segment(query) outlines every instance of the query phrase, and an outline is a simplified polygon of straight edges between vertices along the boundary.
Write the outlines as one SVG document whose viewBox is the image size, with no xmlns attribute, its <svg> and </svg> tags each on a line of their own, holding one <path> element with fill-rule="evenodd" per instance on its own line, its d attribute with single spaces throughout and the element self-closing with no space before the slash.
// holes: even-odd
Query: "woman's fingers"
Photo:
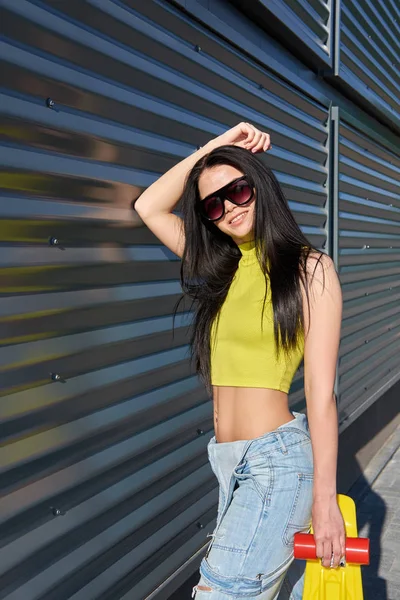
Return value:
<svg viewBox="0 0 400 600">
<path fill-rule="evenodd" d="M 344 557 L 346 552 L 346 542 L 345 535 L 344 533 L 339 535 L 339 540 L 341 551 L 341 556 Z"/>
<path fill-rule="evenodd" d="M 324 567 L 337 568 L 340 564 L 342 558 L 345 557 L 345 541 L 338 536 L 336 536 L 331 539 L 326 538 L 317 542 L 316 545 L 316 553 L 317 557 L 321 558 L 321 562 Z"/>
<path fill-rule="evenodd" d="M 326 540 L 323 545 L 323 553 L 322 562 L 323 566 L 327 567 L 331 567 L 332 551 L 332 544 L 330 540 Z"/>
<path fill-rule="evenodd" d="M 316 548 L 316 554 L 317 558 L 320 558 L 323 563 L 324 557 L 324 541 L 321 539 L 317 539 L 315 536 Z"/>
<path fill-rule="evenodd" d="M 247 137 L 245 141 L 245 147 L 250 150 L 253 146 L 253 143 L 254 139 L 258 132 L 258 130 L 250 124 L 245 122 Z"/>
<path fill-rule="evenodd" d="M 342 549 L 340 541 L 339 536 L 335 536 L 332 540 L 331 544 L 332 550 L 332 560 L 331 562 L 332 568 L 337 568 L 344 553 L 342 553 Z"/>
<path fill-rule="evenodd" d="M 258 150 L 263 133 L 257 130 L 256 130 L 250 146 L 249 149 L 252 153 L 256 153 Z"/>
<path fill-rule="evenodd" d="M 269 149 L 272 148 L 271 140 L 270 139 L 270 135 L 266 133 L 265 136 L 265 140 L 263 148 L 264 153 L 265 152 Z"/>
<path fill-rule="evenodd" d="M 221 145 L 226 144 L 233 144 L 247 149 L 253 153 L 256 153 L 268 150 L 271 146 L 269 134 L 266 133 L 258 129 L 250 123 L 242 122 L 237 125 L 220 136 L 218 139 L 221 143 Z"/>
<path fill-rule="evenodd" d="M 245 123 L 253 133 L 253 135 L 249 134 L 245 147 L 251 151 L 252 153 L 256 153 L 260 152 L 265 151 L 270 147 L 270 136 L 266 133 L 259 130 L 249 123 Z"/>
<path fill-rule="evenodd" d="M 266 135 L 263 131 L 257 144 L 253 149 L 252 151 L 255 153 L 262 152 L 264 151 L 264 147 L 266 142 Z"/>
</svg>

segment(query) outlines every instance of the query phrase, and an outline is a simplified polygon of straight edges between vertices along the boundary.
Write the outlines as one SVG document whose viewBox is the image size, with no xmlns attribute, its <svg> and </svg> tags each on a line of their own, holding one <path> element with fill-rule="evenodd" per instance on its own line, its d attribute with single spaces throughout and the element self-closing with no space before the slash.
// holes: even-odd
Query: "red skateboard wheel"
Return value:
<svg viewBox="0 0 400 600">
<path fill-rule="evenodd" d="M 346 539 L 345 554 L 346 562 L 351 564 L 362 565 L 369 565 L 369 538 L 355 538 L 347 537 Z M 317 558 L 316 553 L 316 546 L 313 534 L 296 533 L 294 537 L 294 558 L 308 560 Z"/>
</svg>

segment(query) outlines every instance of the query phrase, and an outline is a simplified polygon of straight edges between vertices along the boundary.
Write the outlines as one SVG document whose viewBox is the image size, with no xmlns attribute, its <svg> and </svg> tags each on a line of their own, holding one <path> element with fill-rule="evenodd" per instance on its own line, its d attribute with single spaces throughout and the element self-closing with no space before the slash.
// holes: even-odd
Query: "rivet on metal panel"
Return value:
<svg viewBox="0 0 400 600">
<path fill-rule="evenodd" d="M 51 376 L 51 380 L 55 382 L 66 383 L 65 379 L 62 378 L 60 374 L 56 373 L 51 373 L 50 376 Z"/>
<path fill-rule="evenodd" d="M 201 52 L 202 49 L 201 48 L 199 45 L 195 45 L 195 46 L 194 48 L 196 52 Z"/>
<path fill-rule="evenodd" d="M 204 431 L 203 430 L 199 428 L 198 430 L 197 428 L 197 434 L 199 435 L 203 435 L 204 433 Z"/>
<path fill-rule="evenodd" d="M 50 237 L 48 243 L 49 241 L 49 245 L 53 247 L 57 247 L 60 250 L 65 250 L 65 248 L 61 246 L 60 245 L 59 239 L 55 237 Z"/>
<path fill-rule="evenodd" d="M 54 100 L 50 99 L 52 98 L 47 98 L 46 101 L 47 106 L 50 108 L 54 108 L 55 104 Z"/>
<path fill-rule="evenodd" d="M 62 509 L 54 507 L 51 507 L 52 514 L 55 516 L 64 516 L 66 513 Z"/>
<path fill-rule="evenodd" d="M 198 522 L 197 521 L 196 525 L 199 529 L 203 529 L 204 527 L 204 525 L 202 523 Z"/>
</svg>

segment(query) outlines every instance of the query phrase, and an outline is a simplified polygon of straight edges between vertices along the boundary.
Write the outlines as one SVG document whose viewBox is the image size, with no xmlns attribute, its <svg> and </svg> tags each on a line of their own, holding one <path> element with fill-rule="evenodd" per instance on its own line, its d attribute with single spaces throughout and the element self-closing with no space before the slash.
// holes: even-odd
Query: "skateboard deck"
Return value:
<svg viewBox="0 0 400 600">
<path fill-rule="evenodd" d="M 346 566 L 333 569 L 322 566 L 320 560 L 308 560 L 306 565 L 305 576 L 305 581 L 303 595 L 303 600 L 363 600 L 363 594 L 361 572 L 360 566 L 355 564 L 346 564 Z M 338 494 L 338 502 L 345 524 L 346 535 L 349 537 L 358 537 L 355 503 L 352 498 Z"/>
</svg>

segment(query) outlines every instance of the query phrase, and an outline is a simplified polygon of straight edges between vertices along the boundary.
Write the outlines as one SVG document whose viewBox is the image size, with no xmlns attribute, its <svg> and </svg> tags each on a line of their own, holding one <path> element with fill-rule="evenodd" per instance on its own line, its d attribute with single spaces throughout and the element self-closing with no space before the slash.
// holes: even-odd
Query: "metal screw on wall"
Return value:
<svg viewBox="0 0 400 600">
<path fill-rule="evenodd" d="M 55 112 L 59 112 L 58 111 L 56 107 L 55 101 L 51 98 L 50 97 L 46 99 L 46 104 L 48 108 L 55 111 Z"/>
<path fill-rule="evenodd" d="M 48 241 L 50 246 L 55 247 L 56 247 L 60 250 L 65 250 L 65 248 L 59 244 L 61 243 L 57 237 L 50 237 Z"/>
<path fill-rule="evenodd" d="M 52 381 L 55 382 L 62 383 L 66 383 L 66 380 L 62 378 L 60 374 L 56 373 L 51 373 L 50 376 Z"/>
<path fill-rule="evenodd" d="M 64 516 L 66 513 L 62 509 L 54 507 L 51 507 L 52 514 L 55 516 Z"/>
</svg>

